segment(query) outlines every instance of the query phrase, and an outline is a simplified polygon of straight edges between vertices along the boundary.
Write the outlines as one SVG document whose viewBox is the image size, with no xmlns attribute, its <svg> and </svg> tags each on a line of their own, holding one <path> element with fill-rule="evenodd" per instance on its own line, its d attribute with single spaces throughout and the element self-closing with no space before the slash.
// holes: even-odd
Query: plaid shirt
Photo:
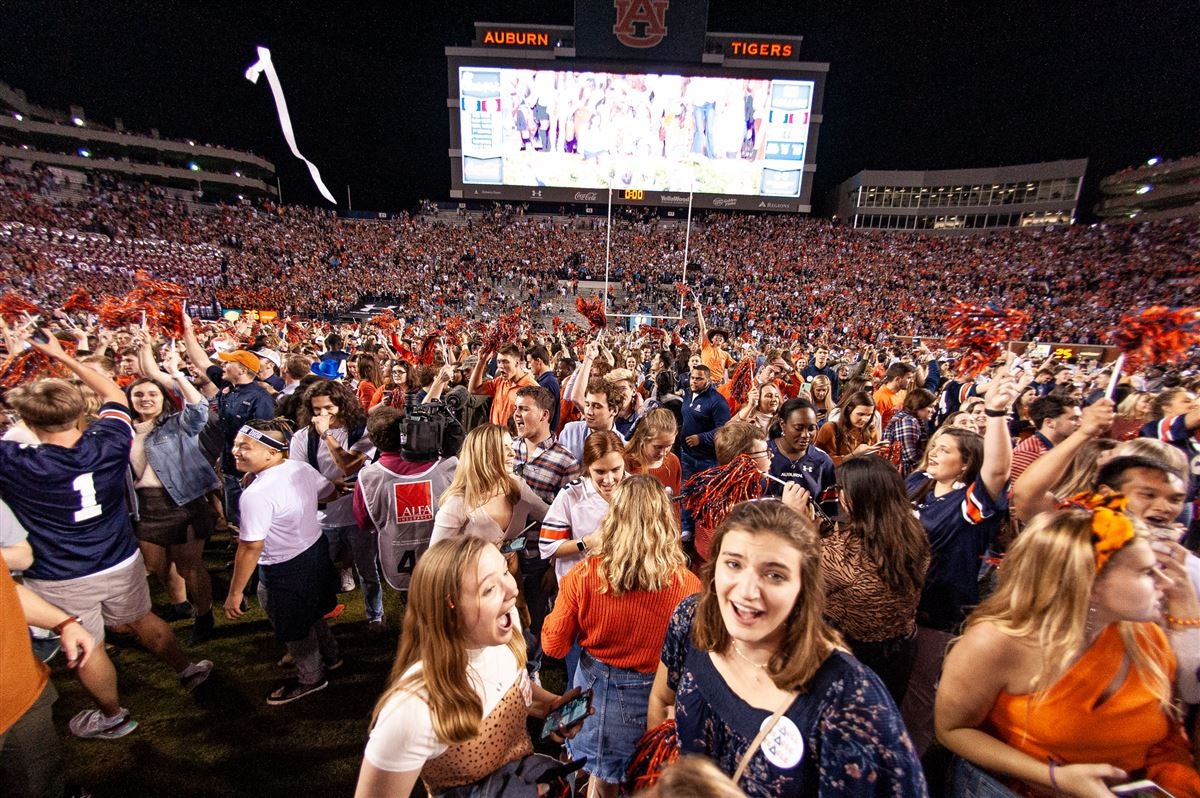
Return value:
<svg viewBox="0 0 1200 798">
<path fill-rule="evenodd" d="M 928 437 L 923 424 L 916 418 L 902 409 L 893 416 L 882 436 L 882 440 L 891 444 L 894 451 L 894 461 L 902 476 L 906 477 L 916 469 L 923 453 Z"/>
<path fill-rule="evenodd" d="M 579 463 L 571 453 L 559 443 L 556 436 L 551 434 L 546 440 L 534 447 L 533 456 L 529 457 L 528 444 L 523 438 L 516 439 L 513 444 L 517 472 L 534 492 L 548 504 L 552 502 L 562 488 L 578 476 L 580 469 Z"/>
</svg>

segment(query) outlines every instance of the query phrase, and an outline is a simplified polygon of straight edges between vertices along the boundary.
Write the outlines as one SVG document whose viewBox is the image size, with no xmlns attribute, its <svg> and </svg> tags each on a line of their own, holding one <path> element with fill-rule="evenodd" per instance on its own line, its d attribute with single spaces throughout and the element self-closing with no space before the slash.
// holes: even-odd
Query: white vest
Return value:
<svg viewBox="0 0 1200 798">
<path fill-rule="evenodd" d="M 425 471 L 407 475 L 396 474 L 377 461 L 359 471 L 358 480 L 369 516 L 378 533 L 379 558 L 384 577 L 393 588 L 402 591 L 408 589 L 410 577 L 418 559 L 428 548 L 434 525 L 434 518 L 439 508 L 437 498 L 450 486 L 457 464 L 456 457 L 431 462 Z"/>
</svg>

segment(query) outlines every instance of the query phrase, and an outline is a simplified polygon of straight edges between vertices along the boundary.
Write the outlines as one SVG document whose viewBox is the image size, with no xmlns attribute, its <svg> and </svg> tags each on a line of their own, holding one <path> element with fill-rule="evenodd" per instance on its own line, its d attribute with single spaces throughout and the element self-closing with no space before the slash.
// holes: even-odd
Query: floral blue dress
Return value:
<svg viewBox="0 0 1200 798">
<path fill-rule="evenodd" d="M 823 663 L 803 693 L 797 697 L 751 760 L 739 785 L 750 798 L 809 796 L 894 796 L 898 798 L 918 798 L 929 795 L 922 769 L 894 702 L 877 676 L 849 655 L 837 651 Z M 676 722 L 682 754 L 700 754 L 714 761 L 723 772 L 732 774 L 770 712 L 750 706 L 730 689 L 706 652 L 693 647 L 691 629 L 699 596 L 692 596 L 679 603 L 669 624 L 661 659 L 668 672 L 668 685 L 676 694 Z"/>
</svg>

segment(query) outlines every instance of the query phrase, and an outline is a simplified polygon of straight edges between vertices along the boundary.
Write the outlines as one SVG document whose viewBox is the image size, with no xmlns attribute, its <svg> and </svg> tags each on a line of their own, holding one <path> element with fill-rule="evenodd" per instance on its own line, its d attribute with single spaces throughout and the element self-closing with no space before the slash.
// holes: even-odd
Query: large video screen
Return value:
<svg viewBox="0 0 1200 798">
<path fill-rule="evenodd" d="M 467 196 L 472 185 L 530 187 L 526 195 L 538 200 L 542 187 L 593 190 L 581 197 L 603 201 L 595 190 L 650 191 L 769 198 L 801 198 L 815 89 L 813 80 L 780 78 L 758 79 L 667 74 L 619 73 L 459 65 L 458 70 L 462 182 Z"/>
</svg>

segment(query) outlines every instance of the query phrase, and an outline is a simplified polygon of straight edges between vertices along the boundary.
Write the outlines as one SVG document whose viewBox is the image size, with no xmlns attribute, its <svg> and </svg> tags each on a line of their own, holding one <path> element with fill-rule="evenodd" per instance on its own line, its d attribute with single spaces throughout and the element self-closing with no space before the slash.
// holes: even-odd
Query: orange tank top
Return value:
<svg viewBox="0 0 1200 798">
<path fill-rule="evenodd" d="M 1001 692 L 987 717 L 985 729 L 1007 744 L 1043 762 L 1061 764 L 1106 763 L 1153 780 L 1176 796 L 1200 796 L 1200 776 L 1191 765 L 1187 744 L 1180 727 L 1166 716 L 1158 698 L 1138 671 L 1131 666 L 1123 683 L 1105 700 L 1100 699 L 1119 672 L 1126 652 L 1116 624 L 1107 627 L 1083 656 L 1040 699 L 1034 694 L 1014 695 Z M 1143 645 L 1172 679 L 1177 665 L 1163 632 L 1152 623 L 1137 626 Z M 1042 795 L 1027 784 L 1010 782 L 1009 786 L 1022 795 Z"/>
</svg>

